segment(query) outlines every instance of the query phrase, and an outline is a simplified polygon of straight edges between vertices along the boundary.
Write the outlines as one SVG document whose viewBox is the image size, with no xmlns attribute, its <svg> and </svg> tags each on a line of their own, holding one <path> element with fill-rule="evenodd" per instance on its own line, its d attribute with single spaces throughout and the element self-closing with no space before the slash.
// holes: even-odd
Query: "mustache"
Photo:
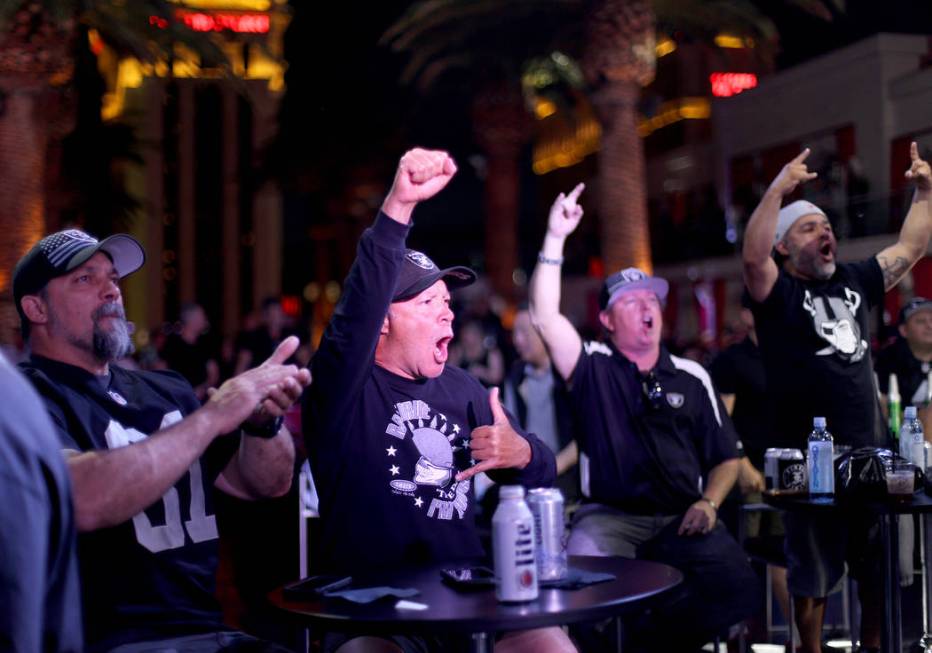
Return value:
<svg viewBox="0 0 932 653">
<path fill-rule="evenodd" d="M 135 323 L 127 321 L 125 311 L 121 304 L 114 302 L 109 302 L 98 307 L 92 314 L 92 319 L 96 322 L 103 318 L 110 317 L 117 318 L 125 322 L 128 333 L 131 335 L 135 332 Z"/>
</svg>

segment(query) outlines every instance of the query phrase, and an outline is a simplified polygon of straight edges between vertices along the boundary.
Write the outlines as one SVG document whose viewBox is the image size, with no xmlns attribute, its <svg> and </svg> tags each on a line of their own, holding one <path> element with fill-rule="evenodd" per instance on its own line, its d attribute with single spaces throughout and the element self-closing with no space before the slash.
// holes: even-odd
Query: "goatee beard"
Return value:
<svg viewBox="0 0 932 653">
<path fill-rule="evenodd" d="M 92 316 L 94 325 L 92 346 L 94 355 L 100 362 L 112 363 L 134 352 L 134 347 L 130 335 L 131 331 L 130 326 L 125 317 L 125 312 L 120 304 L 113 302 L 103 305 L 94 311 Z M 99 321 L 106 317 L 112 318 L 110 322 L 110 329 L 103 329 Z"/>
</svg>

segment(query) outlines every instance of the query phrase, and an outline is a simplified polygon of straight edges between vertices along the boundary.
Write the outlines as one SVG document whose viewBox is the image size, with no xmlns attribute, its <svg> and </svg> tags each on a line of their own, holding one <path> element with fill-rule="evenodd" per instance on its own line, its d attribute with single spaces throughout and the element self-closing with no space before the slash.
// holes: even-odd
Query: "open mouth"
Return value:
<svg viewBox="0 0 932 653">
<path fill-rule="evenodd" d="M 453 337 L 450 336 L 445 336 L 436 341 L 434 352 L 434 358 L 437 363 L 445 363 L 447 360 L 449 355 L 448 346 Z"/>
<path fill-rule="evenodd" d="M 653 328 L 654 322 L 652 316 L 646 315 L 642 320 L 642 322 L 645 327 L 645 328 L 649 330 Z"/>
<path fill-rule="evenodd" d="M 832 246 L 830 242 L 826 242 L 819 248 L 819 252 L 822 257 L 827 260 L 832 258 L 834 254 Z"/>
</svg>

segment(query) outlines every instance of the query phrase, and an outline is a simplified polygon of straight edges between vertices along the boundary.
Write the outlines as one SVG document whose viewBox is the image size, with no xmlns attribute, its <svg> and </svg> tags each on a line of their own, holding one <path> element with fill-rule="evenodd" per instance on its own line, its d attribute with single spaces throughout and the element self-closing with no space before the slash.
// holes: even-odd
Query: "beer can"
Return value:
<svg viewBox="0 0 932 653">
<path fill-rule="evenodd" d="M 564 541 L 564 499 L 560 490 L 556 488 L 536 488 L 529 491 L 527 501 L 529 507 L 534 517 L 536 541 L 536 555 L 539 580 L 557 580 L 567 577 L 567 556 Z"/>
<path fill-rule="evenodd" d="M 780 449 L 771 447 L 766 450 L 764 460 L 764 466 L 765 488 L 769 490 L 779 489 L 777 480 L 778 478 L 778 461 L 781 451 Z"/>
<path fill-rule="evenodd" d="M 492 520 L 493 555 L 496 580 L 496 598 L 503 602 L 517 602 L 535 600 L 538 596 L 537 569 L 535 559 L 535 536 L 534 519 L 524 498 L 524 488 L 520 486 L 502 486 L 499 495 L 499 503 Z"/>
<path fill-rule="evenodd" d="M 787 448 L 789 449 L 782 449 L 778 461 L 778 480 L 777 489 L 787 491 L 804 491 L 807 487 L 807 481 L 808 477 L 804 455 L 800 449 Z"/>
</svg>

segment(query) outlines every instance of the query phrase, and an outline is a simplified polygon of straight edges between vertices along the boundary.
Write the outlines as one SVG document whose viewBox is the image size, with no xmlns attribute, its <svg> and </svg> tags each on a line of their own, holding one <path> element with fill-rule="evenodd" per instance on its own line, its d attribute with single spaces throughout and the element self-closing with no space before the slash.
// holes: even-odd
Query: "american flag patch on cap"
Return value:
<svg viewBox="0 0 932 653">
<path fill-rule="evenodd" d="M 52 235 L 42 240 L 40 244 L 41 249 L 53 266 L 58 267 L 67 261 L 72 255 L 89 246 L 94 246 L 98 244 L 98 240 L 79 230 L 69 229 Z"/>
</svg>

